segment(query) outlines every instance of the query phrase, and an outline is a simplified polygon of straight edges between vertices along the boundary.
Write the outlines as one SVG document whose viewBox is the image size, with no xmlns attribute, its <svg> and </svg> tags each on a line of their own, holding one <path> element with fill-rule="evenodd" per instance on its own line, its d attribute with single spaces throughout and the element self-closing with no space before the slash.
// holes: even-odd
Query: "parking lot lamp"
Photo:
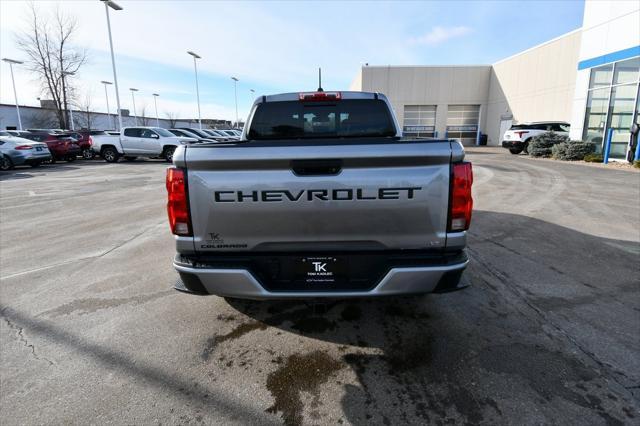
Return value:
<svg viewBox="0 0 640 426">
<path fill-rule="evenodd" d="M 74 125 L 74 121 L 73 117 L 72 106 L 69 98 L 67 104 L 70 120 L 71 130 L 75 130 Z M 62 73 L 63 79 L 63 89 L 65 93 L 62 94 L 66 97 L 67 86 L 66 85 L 64 81 L 64 76 L 72 75 L 76 75 L 75 74 L 74 72 L 63 71 Z"/>
<path fill-rule="evenodd" d="M 21 64 L 24 62 L 7 58 L 2 58 L 3 61 L 8 63 L 10 68 L 11 77 L 13 86 L 14 95 L 16 108 L 18 120 L 19 130 L 23 130 L 21 120 L 20 112 L 18 102 L 17 94 L 14 77 L 13 70 L 13 64 Z"/>
<path fill-rule="evenodd" d="M 157 105 L 157 97 L 160 95 L 156 93 L 153 93 L 155 109 L 156 117 L 156 127 L 160 127 L 159 125 L 159 121 Z"/>
<path fill-rule="evenodd" d="M 131 88 L 128 90 L 130 90 L 132 95 L 133 109 L 135 124 L 137 127 L 138 125 L 137 115 L 136 111 L 135 102 L 135 98 L 134 93 L 138 91 L 139 90 L 135 88 Z"/>
<path fill-rule="evenodd" d="M 187 53 L 193 57 L 195 74 L 196 90 L 197 97 L 198 115 L 199 128 L 202 129 L 201 114 L 200 108 L 199 91 L 198 79 L 197 66 L 196 60 L 201 58 L 202 57 L 192 51 L 187 51 Z"/>
<path fill-rule="evenodd" d="M 108 96 L 107 85 L 112 85 L 112 83 L 108 81 L 104 81 L 104 80 L 100 82 L 104 85 L 105 91 L 106 103 L 107 109 L 107 113 L 109 119 L 110 116 L 110 112 L 109 101 Z M 114 129 L 116 128 L 115 117 L 113 119 L 113 125 Z"/>
<path fill-rule="evenodd" d="M 119 125 L 118 130 L 122 130 L 122 123 L 121 108 L 119 96 L 119 92 L 116 69 L 113 44 L 110 24 L 109 7 L 117 11 L 124 9 L 116 3 L 110 0 L 101 0 L 105 5 L 106 16 L 109 40 L 112 66 L 115 88 L 116 100 L 117 104 L 118 122 Z"/>
<path fill-rule="evenodd" d="M 255 90 L 253 89 L 251 89 L 249 90 L 250 94 L 249 113 L 250 113 L 251 108 L 255 98 Z"/>
<path fill-rule="evenodd" d="M 231 78 L 234 82 L 234 89 L 235 103 L 236 117 L 235 128 L 237 128 L 239 127 L 238 120 L 238 112 L 237 93 L 237 82 L 240 80 L 237 78 L 232 76 Z"/>
</svg>

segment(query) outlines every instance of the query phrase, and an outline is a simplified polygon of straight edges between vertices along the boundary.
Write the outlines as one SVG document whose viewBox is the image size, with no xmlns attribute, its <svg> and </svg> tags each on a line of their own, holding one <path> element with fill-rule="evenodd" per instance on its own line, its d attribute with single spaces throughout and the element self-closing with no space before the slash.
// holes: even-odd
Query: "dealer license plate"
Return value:
<svg viewBox="0 0 640 426">
<path fill-rule="evenodd" d="M 346 262 L 342 259 L 330 256 L 324 256 L 320 257 L 306 257 L 299 260 L 296 271 L 296 275 L 298 279 L 310 284 L 332 284 L 340 281 L 344 279 L 346 275 Z"/>
</svg>

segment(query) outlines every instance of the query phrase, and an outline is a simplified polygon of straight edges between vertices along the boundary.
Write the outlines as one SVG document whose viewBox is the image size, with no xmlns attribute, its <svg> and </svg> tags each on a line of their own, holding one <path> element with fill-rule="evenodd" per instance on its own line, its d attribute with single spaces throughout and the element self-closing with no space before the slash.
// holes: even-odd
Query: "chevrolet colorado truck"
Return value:
<svg viewBox="0 0 640 426">
<path fill-rule="evenodd" d="M 173 156 L 177 147 L 186 144 L 197 143 L 198 139 L 177 136 L 163 128 L 155 127 L 124 127 L 119 135 L 101 134 L 96 134 L 91 136 L 92 144 L 92 149 L 106 161 L 111 163 L 116 162 L 123 156 L 127 161 L 132 161 L 139 157 L 159 158 L 163 158 L 168 162 L 172 162 Z"/>
<path fill-rule="evenodd" d="M 166 175 L 169 223 L 178 250 L 173 265 L 181 277 L 174 288 L 185 292 L 251 299 L 363 297 L 449 291 L 464 287 L 460 276 L 469 261 L 465 252 L 466 236 L 472 213 L 472 170 L 459 141 L 439 139 L 403 139 L 390 104 L 385 96 L 380 93 L 319 91 L 262 96 L 255 101 L 240 140 L 226 143 L 204 143 L 178 146 Z"/>
</svg>

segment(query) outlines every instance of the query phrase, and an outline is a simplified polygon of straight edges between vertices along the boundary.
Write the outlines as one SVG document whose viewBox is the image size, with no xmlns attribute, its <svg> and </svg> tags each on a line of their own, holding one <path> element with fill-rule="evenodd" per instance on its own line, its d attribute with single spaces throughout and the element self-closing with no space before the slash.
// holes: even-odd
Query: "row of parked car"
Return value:
<svg viewBox="0 0 640 426">
<path fill-rule="evenodd" d="M 232 142 L 240 139 L 241 131 L 234 129 L 206 129 L 186 128 L 166 129 L 155 127 L 126 127 L 122 132 L 99 130 L 66 131 L 58 129 L 31 129 L 23 131 L 13 130 L 0 130 L 0 170 L 7 170 L 20 165 L 38 166 L 44 163 L 54 163 L 58 161 L 74 161 L 79 157 L 90 160 L 99 155 L 108 162 L 116 162 L 121 157 L 131 161 L 139 157 L 163 158 L 168 161 L 172 161 L 175 149 L 178 145 L 188 143 L 209 143 Z"/>
<path fill-rule="evenodd" d="M 234 142 L 240 139 L 240 133 L 236 130 L 227 130 L 184 128 L 167 129 L 156 127 L 136 127 L 124 127 L 119 135 L 96 135 L 92 137 L 93 151 L 98 154 L 107 162 L 116 162 L 122 157 L 128 161 L 132 161 L 139 157 L 156 158 L 163 158 L 168 162 L 172 162 L 174 153 L 177 147 L 185 144 Z"/>
</svg>

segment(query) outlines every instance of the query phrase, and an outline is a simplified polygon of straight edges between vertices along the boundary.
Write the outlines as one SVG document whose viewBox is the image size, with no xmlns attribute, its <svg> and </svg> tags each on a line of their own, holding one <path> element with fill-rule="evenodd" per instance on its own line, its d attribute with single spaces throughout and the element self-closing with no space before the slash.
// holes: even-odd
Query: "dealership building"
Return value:
<svg viewBox="0 0 640 426">
<path fill-rule="evenodd" d="M 363 66 L 351 85 L 352 90 L 381 92 L 387 95 L 407 136 L 459 138 L 465 145 L 478 144 L 485 134 L 489 145 L 500 145 L 504 132 L 516 123 L 543 121 L 559 121 L 571 123 L 570 137 L 575 140 L 595 140 L 600 151 L 611 129 L 611 159 L 624 159 L 631 140 L 630 126 L 638 121 L 640 64 L 640 2 L 586 1 L 582 27 L 490 65 L 440 66 Z"/>
</svg>

